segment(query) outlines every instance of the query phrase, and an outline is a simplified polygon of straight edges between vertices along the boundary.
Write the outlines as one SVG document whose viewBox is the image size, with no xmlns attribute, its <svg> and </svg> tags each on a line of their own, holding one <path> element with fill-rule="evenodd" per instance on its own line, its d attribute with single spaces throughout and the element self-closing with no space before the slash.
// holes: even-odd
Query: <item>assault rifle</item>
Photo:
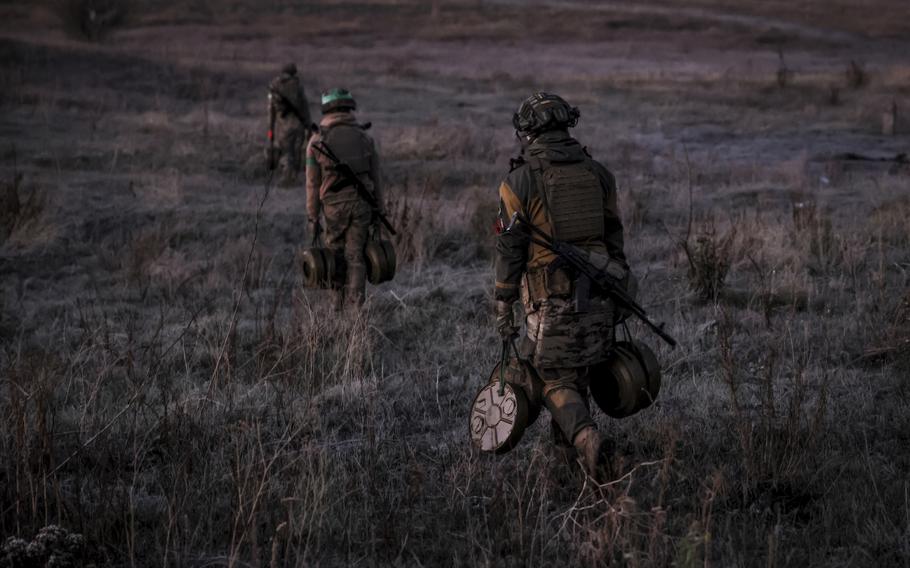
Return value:
<svg viewBox="0 0 910 568">
<path fill-rule="evenodd" d="M 379 220 L 383 225 L 393 236 L 398 234 L 385 215 L 380 212 L 380 205 L 374 194 L 365 186 L 358 176 L 349 165 L 338 158 L 331 149 L 323 140 L 312 145 L 313 148 L 327 158 L 333 165 L 335 171 L 339 174 L 340 178 L 332 186 L 328 188 L 328 192 L 335 192 L 353 185 L 358 194 L 373 210 Z"/>
<path fill-rule="evenodd" d="M 587 277 L 595 286 L 599 288 L 615 301 L 627 309 L 673 348 L 677 345 L 677 341 L 663 329 L 663 324 L 656 324 L 649 319 L 644 309 L 630 296 L 626 292 L 618 280 L 606 272 L 605 266 L 601 267 L 592 263 L 590 253 L 574 245 L 557 240 L 531 223 L 528 219 L 516 211 L 513 215 L 505 232 L 510 233 L 515 233 L 516 224 L 526 225 L 531 232 L 527 235 L 533 243 L 551 251 L 560 259 L 579 273 Z"/>
</svg>

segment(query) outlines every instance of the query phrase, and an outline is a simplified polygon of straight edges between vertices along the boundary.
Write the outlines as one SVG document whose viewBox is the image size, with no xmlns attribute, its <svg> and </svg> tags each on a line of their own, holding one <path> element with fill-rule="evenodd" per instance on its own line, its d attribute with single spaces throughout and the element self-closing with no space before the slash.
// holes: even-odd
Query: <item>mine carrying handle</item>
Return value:
<svg viewBox="0 0 910 568">
<path fill-rule="evenodd" d="M 575 269 L 589 278 L 596 286 L 609 295 L 612 299 L 628 309 L 641 321 L 657 335 L 672 347 L 677 347 L 677 341 L 664 330 L 664 323 L 657 324 L 649 319 L 646 312 L 622 287 L 615 279 L 594 267 L 587 260 L 583 251 L 577 247 L 568 243 L 561 242 L 534 225 L 523 215 L 516 211 L 512 216 L 505 232 L 510 233 L 517 233 L 516 228 L 518 224 L 525 226 L 530 230 L 529 239 L 535 244 L 551 251 Z"/>
<path fill-rule="evenodd" d="M 499 369 L 500 370 L 499 377 L 498 394 L 500 397 L 504 396 L 506 380 L 505 377 L 505 371 L 510 359 L 510 348 L 514 353 L 517 360 L 522 361 L 515 342 L 515 336 L 502 340 L 502 346 Z"/>
<path fill-rule="evenodd" d="M 342 178 L 328 190 L 334 192 L 352 185 L 355 189 L 360 197 L 371 207 L 379 220 L 392 236 L 396 236 L 397 232 L 385 215 L 379 212 L 379 204 L 375 196 L 366 187 L 357 175 L 349 165 L 339 159 L 331 149 L 323 140 L 312 145 L 315 150 L 327 158 L 333 165 L 335 170 Z"/>
</svg>

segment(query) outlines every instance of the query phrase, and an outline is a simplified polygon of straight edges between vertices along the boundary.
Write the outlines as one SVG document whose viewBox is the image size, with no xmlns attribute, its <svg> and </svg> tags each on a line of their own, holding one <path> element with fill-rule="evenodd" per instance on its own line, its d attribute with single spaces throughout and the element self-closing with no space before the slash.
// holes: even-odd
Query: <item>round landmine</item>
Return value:
<svg viewBox="0 0 910 568">
<path fill-rule="evenodd" d="M 524 391 L 519 387 L 506 383 L 500 396 L 500 386 L 497 382 L 485 385 L 478 393 L 473 401 L 469 418 L 469 430 L 472 443 L 484 452 L 505 453 L 515 447 L 520 440 L 528 424 L 528 402 Z"/>
</svg>

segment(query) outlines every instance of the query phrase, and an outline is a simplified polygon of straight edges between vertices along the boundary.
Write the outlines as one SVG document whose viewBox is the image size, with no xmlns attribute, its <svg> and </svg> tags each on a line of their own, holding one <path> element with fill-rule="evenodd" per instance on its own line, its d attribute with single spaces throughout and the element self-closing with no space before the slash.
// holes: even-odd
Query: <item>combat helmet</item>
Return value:
<svg viewBox="0 0 910 568">
<path fill-rule="evenodd" d="M 291 76 L 297 75 L 297 68 L 295 63 L 289 62 L 282 66 L 281 73 Z"/>
<path fill-rule="evenodd" d="M 513 116 L 513 125 L 516 131 L 516 135 L 529 141 L 544 131 L 571 128 L 576 126 L 580 113 L 577 107 L 571 106 L 560 96 L 544 92 L 537 92 L 523 101 L 518 110 Z"/>
<path fill-rule="evenodd" d="M 352 95 L 347 89 L 341 88 L 334 88 L 323 93 L 321 97 L 321 109 L 323 114 L 328 114 L 334 112 L 338 112 L 347 110 L 351 111 L 356 109 L 356 103 Z"/>
</svg>

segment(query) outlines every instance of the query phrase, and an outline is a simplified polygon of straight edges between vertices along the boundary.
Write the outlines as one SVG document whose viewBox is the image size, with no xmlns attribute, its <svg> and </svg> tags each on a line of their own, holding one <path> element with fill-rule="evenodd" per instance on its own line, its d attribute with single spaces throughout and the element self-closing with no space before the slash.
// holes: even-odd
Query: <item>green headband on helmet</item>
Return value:
<svg viewBox="0 0 910 568">
<path fill-rule="evenodd" d="M 321 104 L 325 105 L 339 101 L 348 101 L 353 102 L 353 97 L 350 92 L 345 89 L 334 89 L 322 94 Z"/>
</svg>

